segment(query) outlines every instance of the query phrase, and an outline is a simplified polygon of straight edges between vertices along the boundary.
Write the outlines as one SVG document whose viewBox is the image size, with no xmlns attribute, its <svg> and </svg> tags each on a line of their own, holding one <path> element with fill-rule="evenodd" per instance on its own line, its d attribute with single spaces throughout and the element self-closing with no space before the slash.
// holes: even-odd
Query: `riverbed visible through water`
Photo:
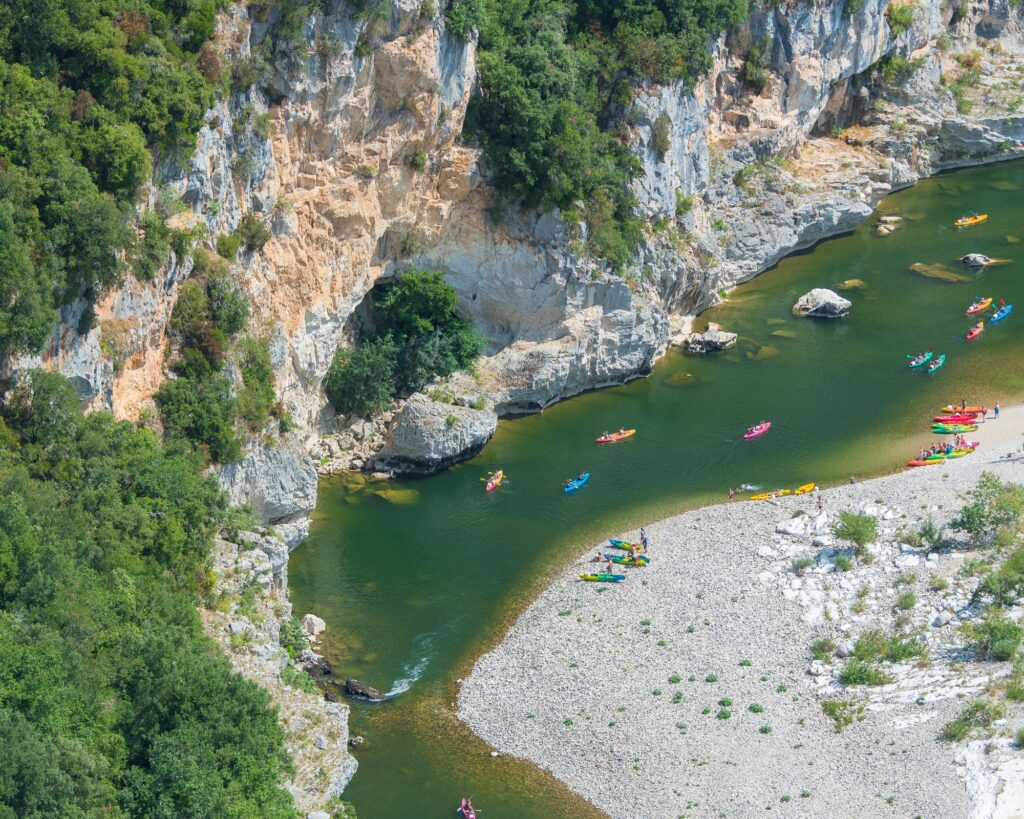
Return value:
<svg viewBox="0 0 1024 819">
<path fill-rule="evenodd" d="M 610 535 L 700 504 L 725 500 L 728 488 L 745 484 L 772 489 L 813 481 L 824 485 L 894 471 L 931 439 L 927 419 L 948 401 L 1007 404 L 1024 395 L 1024 161 L 946 173 L 885 199 L 878 212 L 905 217 L 888 238 L 873 235 L 873 218 L 853 232 L 786 259 L 697 320 L 698 330 L 710 319 L 741 336 L 735 348 L 701 358 L 670 351 L 647 379 L 568 400 L 539 414 L 501 421 L 496 435 L 479 456 L 436 477 L 367 485 L 362 477 L 323 479 L 310 538 L 290 557 L 290 593 L 296 613 L 315 612 L 328 623 L 322 648 L 341 680 L 353 676 L 389 694 L 383 703 L 352 702 L 351 730 L 367 739 L 357 752 L 360 768 L 345 794 L 363 819 L 452 816 L 461 796 L 471 795 L 483 819 L 585 818 L 600 814 L 533 765 L 490 753 L 453 715 L 458 680 L 502 633 L 549 577 L 585 548 Z M 841 293 L 853 302 L 850 316 L 836 321 L 796 319 L 790 309 L 799 296 L 816 286 L 834 288 L 853 278 L 863 283 Z M 977 294 L 1016 303 L 1015 313 L 968 343 L 963 337 L 973 321 L 963 313 Z M 947 365 L 933 376 L 907 369 L 907 355 L 928 349 L 948 355 Z M 972 273 L 954 260 L 975 251 L 1011 262 Z M 629 442 L 598 447 L 595 436 L 620 426 L 639 430 Z M 991 214 L 986 223 L 958 231 L 950 223 L 969 208 Z M 568 497 L 562 490 L 564 480 L 584 470 L 593 473 L 587 488 Z M 767 436 L 744 442 L 743 430 L 765 418 L 774 424 Z M 507 483 L 488 495 L 482 481 L 498 467 L 509 475 Z M 946 266 L 921 273 L 908 269 L 914 263 Z M 637 571 L 626 582 L 642 582 Z"/>
</svg>

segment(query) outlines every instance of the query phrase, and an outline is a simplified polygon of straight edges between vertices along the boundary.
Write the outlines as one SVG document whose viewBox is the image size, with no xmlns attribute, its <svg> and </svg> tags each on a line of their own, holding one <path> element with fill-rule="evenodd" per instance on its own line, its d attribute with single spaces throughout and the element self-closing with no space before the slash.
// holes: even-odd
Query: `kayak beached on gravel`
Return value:
<svg viewBox="0 0 1024 819">
<path fill-rule="evenodd" d="M 599 573 L 597 574 L 580 574 L 580 579 L 589 582 L 620 582 L 626 578 L 626 575 L 620 574 Z"/>
</svg>

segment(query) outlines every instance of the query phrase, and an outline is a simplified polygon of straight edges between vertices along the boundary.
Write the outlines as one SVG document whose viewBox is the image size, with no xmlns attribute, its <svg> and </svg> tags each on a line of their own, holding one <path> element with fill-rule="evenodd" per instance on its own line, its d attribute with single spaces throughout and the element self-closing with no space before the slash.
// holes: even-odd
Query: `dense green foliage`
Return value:
<svg viewBox="0 0 1024 819">
<path fill-rule="evenodd" d="M 864 514 L 842 511 L 839 517 L 839 522 L 834 528 L 834 534 L 839 538 L 853 543 L 858 556 L 863 556 L 867 545 L 877 539 L 877 522 L 875 518 Z"/>
<path fill-rule="evenodd" d="M 235 432 L 234 423 L 239 416 L 252 429 L 259 428 L 274 404 L 272 372 L 267 345 L 259 342 L 243 342 L 239 361 L 243 382 L 237 397 L 232 395 L 230 382 L 222 373 L 231 340 L 244 328 L 249 315 L 248 301 L 244 293 L 232 283 L 225 260 L 201 250 L 196 253 L 194 276 L 182 286 L 169 325 L 170 333 L 181 354 L 171 365 L 178 377 L 167 382 L 154 396 L 167 439 L 187 442 L 202 449 L 212 460 L 223 463 L 237 460 L 241 453 L 241 442 Z"/>
<path fill-rule="evenodd" d="M 384 408 L 396 396 L 414 392 L 436 376 L 444 376 L 469 367 L 482 350 L 483 342 L 470 323 L 456 314 L 456 293 L 438 272 L 408 271 L 395 283 L 387 287 L 376 303 L 376 333 L 365 335 L 356 351 L 338 349 L 324 383 L 325 394 L 338 411 L 369 415 Z"/>
<path fill-rule="evenodd" d="M 640 82 L 694 81 L 710 68 L 709 39 L 746 18 L 746 0 L 578 0 L 488 0 L 471 16 L 468 10 L 477 6 L 464 0 L 448 5 L 449 25 L 458 18 L 460 31 L 470 27 L 459 15 L 468 14 L 480 32 L 478 57 L 480 88 L 470 105 L 466 129 L 479 137 L 499 188 L 512 197 L 548 208 L 560 208 L 568 217 L 586 220 L 590 250 L 618 267 L 630 258 L 642 228 L 628 184 L 639 171 L 639 163 L 629 148 L 629 119 L 634 85 Z"/>
<path fill-rule="evenodd" d="M 98 412 L 83 419 L 76 390 L 58 376 L 36 372 L 11 398 L 0 424 L 0 646 L 0 816 L 293 817 L 290 797 L 277 784 L 286 763 L 281 732 L 265 692 L 232 672 L 224 656 L 202 633 L 196 610 L 212 536 L 224 518 L 224 497 L 213 481 L 202 476 L 198 458 L 163 448 L 153 433 Z"/>
<path fill-rule="evenodd" d="M 149 221 L 140 248 L 128 226 L 135 191 L 151 174 L 150 147 L 174 152 L 190 147 L 212 97 L 212 87 L 196 68 L 196 54 L 214 27 L 215 0 L 88 0 L 36 2 L 32 0 L 10 0 L 0 8 L 0 228 L 0 354 L 14 350 L 39 350 L 53 326 L 56 307 L 118 281 L 125 250 L 144 278 L 152 277 L 167 238 Z"/>
</svg>

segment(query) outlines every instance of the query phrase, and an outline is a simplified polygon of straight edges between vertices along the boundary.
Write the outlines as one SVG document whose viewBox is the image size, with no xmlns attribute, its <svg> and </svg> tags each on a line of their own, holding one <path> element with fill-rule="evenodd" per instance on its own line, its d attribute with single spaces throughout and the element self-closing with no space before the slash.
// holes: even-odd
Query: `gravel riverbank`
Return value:
<svg viewBox="0 0 1024 819">
<path fill-rule="evenodd" d="M 689 816 L 884 817 L 1013 817 L 1021 810 L 1024 755 L 1004 737 L 1024 725 L 1022 708 L 1009 709 L 994 738 L 952 745 L 937 740 L 941 727 L 961 710 L 964 697 L 979 693 L 1009 671 L 1008 664 L 967 662 L 956 626 L 976 615 L 968 600 L 978 581 L 961 570 L 973 554 L 954 549 L 926 555 L 899 537 L 928 517 L 941 524 L 952 518 L 983 470 L 1024 483 L 1024 407 L 1013 407 L 969 437 L 982 440 L 982 448 L 968 458 L 822 491 L 823 514 L 814 495 L 763 502 L 736 502 L 699 509 L 650 525 L 652 564 L 616 586 L 579 582 L 593 549 L 564 571 L 518 620 L 499 646 L 479 659 L 459 693 L 459 717 L 497 750 L 532 760 L 612 816 Z M 891 684 L 847 689 L 836 680 L 844 660 L 812 661 L 809 646 L 822 635 L 834 640 L 840 657 L 867 628 L 914 632 L 928 645 L 931 663 L 887 664 Z M 834 561 L 843 551 L 830 534 L 835 515 L 848 508 L 877 518 L 880 541 L 869 548 L 875 559 L 840 573 Z M 846 702 L 854 721 L 840 733 L 821 707 L 823 701 Z M 791 567 L 798 556 L 816 561 L 800 576 Z M 896 606 L 897 597 L 911 589 L 913 606 Z"/>
</svg>

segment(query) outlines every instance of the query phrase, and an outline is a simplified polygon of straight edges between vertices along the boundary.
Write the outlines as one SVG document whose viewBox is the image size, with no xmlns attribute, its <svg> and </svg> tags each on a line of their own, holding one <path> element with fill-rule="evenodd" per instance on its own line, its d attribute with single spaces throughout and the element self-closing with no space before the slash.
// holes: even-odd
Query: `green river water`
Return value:
<svg viewBox="0 0 1024 819">
<path fill-rule="evenodd" d="M 828 484 L 895 470 L 930 438 L 926 419 L 946 401 L 1005 404 L 1024 395 L 1024 344 L 1024 196 L 1024 161 L 945 174 L 885 199 L 879 212 L 907 217 L 898 230 L 886 239 L 874 236 L 870 223 L 782 262 L 703 316 L 741 334 L 736 348 L 703 358 L 669 352 L 649 378 L 568 400 L 540 414 L 503 421 L 481 456 L 435 477 L 374 486 L 323 479 L 311 537 L 290 557 L 290 589 L 296 612 L 315 611 L 329 624 L 323 649 L 341 678 L 353 676 L 389 693 L 385 703 L 352 703 L 351 731 L 367 738 L 357 753 L 360 767 L 346 794 L 362 819 L 453 816 L 459 797 L 471 794 L 484 819 L 596 816 L 597 812 L 529 763 L 497 758 L 453 716 L 458 680 L 495 641 L 550 576 L 601 537 L 725 496 L 728 487 L 746 483 L 772 488 L 813 481 Z M 851 316 L 835 322 L 795 319 L 790 307 L 806 290 L 857 278 L 867 287 L 843 292 L 853 303 Z M 1016 312 L 969 343 L 963 337 L 972 322 L 963 313 L 977 293 L 1017 303 Z M 905 355 L 930 348 L 948 354 L 948 365 L 933 376 L 907 370 Z M 954 260 L 972 250 L 1012 262 L 977 273 L 962 270 Z M 970 280 L 951 283 L 907 270 L 912 263 L 944 263 Z M 595 435 L 622 426 L 640 430 L 629 443 L 595 446 Z M 969 207 L 991 214 L 987 223 L 962 231 L 950 223 Z M 561 481 L 583 469 L 593 472 L 589 487 L 571 496 L 563 495 Z M 500 466 L 509 476 L 508 484 L 487 495 L 481 479 Z M 769 435 L 743 442 L 744 428 L 765 418 L 774 421 Z M 382 489 L 400 490 L 389 501 L 373 493 Z"/>
</svg>

